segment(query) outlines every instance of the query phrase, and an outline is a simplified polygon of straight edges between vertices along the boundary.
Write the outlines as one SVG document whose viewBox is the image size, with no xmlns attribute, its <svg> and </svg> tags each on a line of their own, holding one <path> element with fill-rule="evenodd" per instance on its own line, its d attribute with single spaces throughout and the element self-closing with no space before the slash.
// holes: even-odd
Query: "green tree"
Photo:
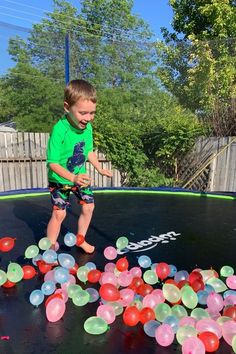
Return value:
<svg viewBox="0 0 236 354">
<path fill-rule="evenodd" d="M 171 0 L 170 3 L 173 8 L 174 14 L 172 25 L 175 32 L 172 33 L 166 29 L 163 29 L 164 42 L 158 44 L 158 52 L 161 62 L 161 66 L 158 70 L 161 79 L 168 90 L 177 96 L 181 104 L 206 119 L 210 119 L 214 131 L 216 135 L 235 134 L 234 116 L 230 113 L 235 103 L 236 87 L 235 83 L 236 73 L 235 41 L 236 33 L 236 13 L 235 2 L 231 0 L 211 0 L 206 1 L 194 0 Z"/>
<path fill-rule="evenodd" d="M 63 113 L 63 87 L 56 82 L 53 82 L 49 79 L 41 72 L 27 63 L 23 63 L 19 62 L 14 68 L 10 69 L 9 73 L 5 78 L 1 80 L 1 86 L 4 93 L 2 96 L 2 105 L 7 108 L 1 112 L 1 121 L 12 120 L 16 123 L 17 130 L 26 131 L 49 132 L 53 122 Z"/>
</svg>

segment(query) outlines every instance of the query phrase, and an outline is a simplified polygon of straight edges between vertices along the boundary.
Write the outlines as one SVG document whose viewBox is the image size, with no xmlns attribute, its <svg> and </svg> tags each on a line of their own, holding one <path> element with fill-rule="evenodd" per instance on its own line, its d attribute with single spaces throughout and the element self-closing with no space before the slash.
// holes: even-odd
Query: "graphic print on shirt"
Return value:
<svg viewBox="0 0 236 354">
<path fill-rule="evenodd" d="M 84 152 L 85 142 L 83 141 L 78 143 L 77 143 L 74 148 L 73 154 L 74 155 L 67 159 L 67 167 L 70 172 L 74 172 L 75 168 L 78 167 L 80 168 L 85 162 L 85 157 Z"/>
</svg>

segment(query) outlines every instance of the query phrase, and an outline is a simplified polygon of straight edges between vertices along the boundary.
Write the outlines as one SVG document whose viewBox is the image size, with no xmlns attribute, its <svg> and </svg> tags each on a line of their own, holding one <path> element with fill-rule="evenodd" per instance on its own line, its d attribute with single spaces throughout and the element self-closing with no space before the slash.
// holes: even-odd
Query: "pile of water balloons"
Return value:
<svg viewBox="0 0 236 354">
<path fill-rule="evenodd" d="M 178 270 L 175 266 L 164 262 L 152 263 L 150 257 L 143 255 L 137 258 L 138 265 L 130 268 L 128 258 L 122 257 L 116 260 L 118 255 L 117 251 L 125 248 L 129 242 L 126 237 L 119 237 L 116 241 L 116 247 L 109 246 L 104 249 L 104 257 L 108 260 L 103 270 L 99 270 L 93 262 L 88 262 L 84 265 L 79 267 L 74 258 L 68 253 L 57 253 L 58 245 L 56 250 L 50 249 L 51 245 L 50 241 L 45 237 L 39 241 L 38 245 L 30 245 L 25 252 L 25 258 L 31 259 L 33 265 L 20 266 L 16 263 L 10 263 L 6 273 L 0 269 L 0 285 L 7 287 L 13 286 L 22 279 L 30 279 L 36 275 L 36 269 L 44 275 L 44 281 L 40 289 L 36 289 L 31 292 L 29 300 L 32 305 L 37 306 L 45 302 L 47 319 L 51 322 L 55 322 L 61 319 L 65 312 L 67 300 L 72 301 L 74 305 L 81 306 L 98 301 L 98 306 L 95 315 L 87 319 L 84 324 L 84 328 L 87 333 L 98 335 L 106 332 L 117 316 L 122 315 L 123 321 L 126 326 L 132 327 L 141 324 L 147 336 L 153 337 L 160 346 L 167 347 L 175 341 L 182 346 L 182 354 L 203 354 L 207 352 L 215 352 L 219 347 L 221 337 L 229 344 L 236 354 L 236 276 L 232 267 L 226 265 L 221 268 L 219 274 L 213 269 L 204 270 L 199 268 L 193 269 L 190 273 L 185 270 Z M 82 236 L 71 233 L 67 233 L 64 238 L 64 242 L 68 247 L 79 246 L 84 240 Z M 8 240 L 0 239 L 0 251 L 7 252 L 14 246 L 14 239 Z M 2 243 L 6 246 L 5 251 L 2 250 Z M 91 286 L 84 289 L 85 284 Z"/>
</svg>

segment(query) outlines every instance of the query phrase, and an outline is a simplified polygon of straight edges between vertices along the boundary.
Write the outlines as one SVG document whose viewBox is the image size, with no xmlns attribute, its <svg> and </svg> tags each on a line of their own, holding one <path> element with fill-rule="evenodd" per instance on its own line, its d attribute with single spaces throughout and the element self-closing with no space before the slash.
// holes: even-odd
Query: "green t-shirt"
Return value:
<svg viewBox="0 0 236 354">
<path fill-rule="evenodd" d="M 56 163 L 60 165 L 71 172 L 75 174 L 82 173 L 86 173 L 86 162 L 88 158 L 88 154 L 93 151 L 93 143 L 92 126 L 89 122 L 84 130 L 80 130 L 73 127 L 68 121 L 66 116 L 64 116 L 55 124 L 53 128 L 48 142 L 47 151 L 47 166 L 51 163 Z M 48 167 L 48 180 L 51 182 L 57 182 L 57 183 L 73 185 L 72 182 L 60 176 L 54 172 Z"/>
</svg>

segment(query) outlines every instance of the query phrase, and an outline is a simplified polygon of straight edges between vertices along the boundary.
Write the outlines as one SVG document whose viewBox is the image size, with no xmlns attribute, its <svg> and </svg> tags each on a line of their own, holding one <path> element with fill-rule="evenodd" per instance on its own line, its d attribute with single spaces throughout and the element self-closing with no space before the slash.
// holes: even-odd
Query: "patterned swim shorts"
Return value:
<svg viewBox="0 0 236 354">
<path fill-rule="evenodd" d="M 49 189 L 51 196 L 51 201 L 53 205 L 53 209 L 59 209 L 63 210 L 67 208 L 71 205 L 69 201 L 70 193 L 71 192 L 75 195 L 80 205 L 94 203 L 94 199 L 92 191 L 89 187 L 83 188 L 85 187 L 81 187 L 78 185 L 65 185 L 58 183 L 53 182 L 49 182 Z"/>
</svg>

